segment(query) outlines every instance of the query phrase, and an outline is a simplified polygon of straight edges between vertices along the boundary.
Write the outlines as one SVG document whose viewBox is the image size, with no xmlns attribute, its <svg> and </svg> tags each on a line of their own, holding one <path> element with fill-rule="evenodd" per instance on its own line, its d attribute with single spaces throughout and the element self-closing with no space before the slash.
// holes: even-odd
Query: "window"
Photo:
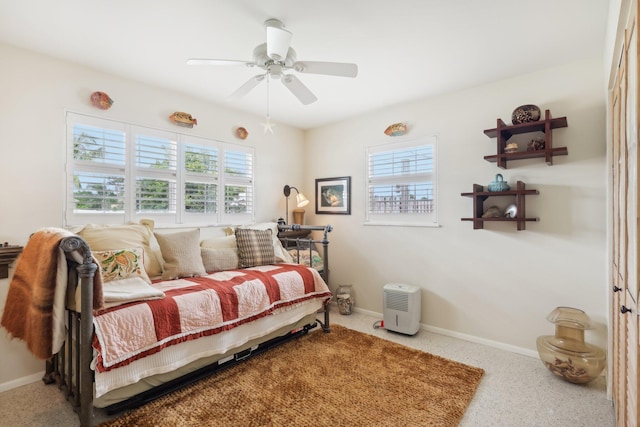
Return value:
<svg viewBox="0 0 640 427">
<path fill-rule="evenodd" d="M 437 226 L 436 203 L 436 136 L 386 145 L 367 147 L 367 208 L 366 223 L 373 224 Z"/>
<path fill-rule="evenodd" d="M 148 218 L 164 224 L 246 223 L 253 220 L 253 148 L 224 143 L 223 142 L 72 113 L 67 113 L 67 136 L 68 142 L 66 223 L 70 225 L 90 222 L 123 223 Z"/>
</svg>

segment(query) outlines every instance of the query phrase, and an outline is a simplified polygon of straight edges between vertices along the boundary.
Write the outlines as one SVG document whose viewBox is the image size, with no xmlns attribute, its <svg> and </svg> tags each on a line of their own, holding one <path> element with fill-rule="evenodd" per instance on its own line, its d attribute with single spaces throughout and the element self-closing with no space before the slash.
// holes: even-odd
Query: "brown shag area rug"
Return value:
<svg viewBox="0 0 640 427">
<path fill-rule="evenodd" d="M 484 373 L 482 369 L 473 367 L 333 324 L 331 333 L 313 332 L 249 359 L 244 362 L 100 425 L 104 427 L 129 426 L 454 426 L 458 425 Z"/>
</svg>

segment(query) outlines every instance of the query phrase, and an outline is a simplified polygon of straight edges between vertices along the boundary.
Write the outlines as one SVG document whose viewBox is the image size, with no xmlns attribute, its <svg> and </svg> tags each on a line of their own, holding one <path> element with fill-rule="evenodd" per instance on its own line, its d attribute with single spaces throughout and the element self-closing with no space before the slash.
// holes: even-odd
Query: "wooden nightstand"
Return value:
<svg viewBox="0 0 640 427">
<path fill-rule="evenodd" d="M 10 264 L 19 256 L 22 251 L 23 247 L 18 245 L 9 245 L 6 243 L 2 245 L 0 243 L 0 279 L 8 278 L 8 269 Z"/>
</svg>

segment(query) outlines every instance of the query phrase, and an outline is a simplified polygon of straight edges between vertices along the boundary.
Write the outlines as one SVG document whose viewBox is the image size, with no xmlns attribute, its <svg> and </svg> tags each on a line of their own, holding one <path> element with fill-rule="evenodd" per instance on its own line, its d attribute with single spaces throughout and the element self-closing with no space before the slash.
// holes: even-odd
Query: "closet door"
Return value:
<svg viewBox="0 0 640 427">
<path fill-rule="evenodd" d="M 621 111 L 621 100 L 622 92 L 620 84 L 624 75 L 624 62 L 617 71 L 616 85 L 612 94 L 610 103 L 612 123 L 611 128 L 610 167 L 611 177 L 611 213 L 612 223 L 610 236 L 611 280 L 612 291 L 610 320 L 611 318 L 610 370 L 609 374 L 612 381 L 612 396 L 615 404 L 616 418 L 619 421 L 624 419 L 626 381 L 625 377 L 626 357 L 626 334 L 622 316 L 620 316 L 620 308 L 624 301 L 624 288 L 625 274 L 622 265 L 625 256 L 620 255 L 624 252 L 624 234 L 621 230 L 621 226 L 624 225 L 624 218 L 621 214 L 621 162 L 621 142 L 620 133 L 625 131 L 620 121 Z"/>
<path fill-rule="evenodd" d="M 637 147 L 638 133 L 638 72 L 637 5 L 638 1 L 634 0 L 624 34 L 622 54 L 610 100 L 611 136 L 610 159 L 611 187 L 611 280 L 612 284 L 611 307 L 611 333 L 610 360 L 612 384 L 612 395 L 614 402 L 618 426 L 637 426 L 638 416 L 638 332 L 638 269 L 640 265 L 638 258 L 638 226 L 640 219 L 638 215 L 638 151 Z"/>
<path fill-rule="evenodd" d="M 625 118 L 626 180 L 627 198 L 626 202 L 627 212 L 626 219 L 627 239 L 627 279 L 623 306 L 621 306 L 621 313 L 626 330 L 626 376 L 627 380 L 625 417 L 627 425 L 637 426 L 638 414 L 638 341 L 638 269 L 640 265 L 638 261 L 638 223 L 639 219 L 638 198 L 638 107 L 638 49 L 637 26 L 637 1 L 626 34 L 626 97 Z"/>
</svg>

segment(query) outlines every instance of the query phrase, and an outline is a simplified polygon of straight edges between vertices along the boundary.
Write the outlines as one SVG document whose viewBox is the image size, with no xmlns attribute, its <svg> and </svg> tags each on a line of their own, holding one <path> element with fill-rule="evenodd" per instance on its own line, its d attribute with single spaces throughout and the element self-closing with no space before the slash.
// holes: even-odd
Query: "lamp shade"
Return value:
<svg viewBox="0 0 640 427">
<path fill-rule="evenodd" d="M 297 207 L 301 208 L 309 204 L 309 200 L 301 193 L 299 192 L 296 197 L 297 205 Z"/>
</svg>

